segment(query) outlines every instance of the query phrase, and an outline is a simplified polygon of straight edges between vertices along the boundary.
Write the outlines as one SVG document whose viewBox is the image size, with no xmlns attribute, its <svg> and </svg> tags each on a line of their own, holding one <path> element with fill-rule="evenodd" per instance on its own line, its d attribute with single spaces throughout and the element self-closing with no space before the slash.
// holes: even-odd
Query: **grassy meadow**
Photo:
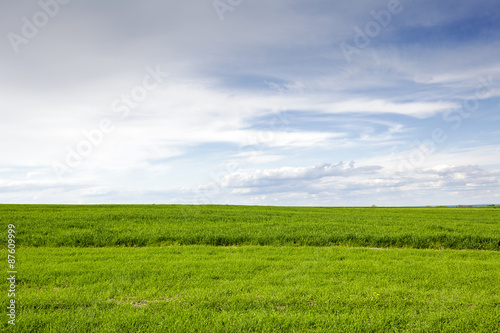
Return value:
<svg viewBox="0 0 500 333">
<path fill-rule="evenodd" d="M 16 326 L 8 325 L 6 317 L 0 324 L 0 330 L 16 332 L 499 332 L 500 314 L 500 210 L 496 208 L 328 208 L 168 205 L 90 206 L 0 205 L 0 220 L 6 237 L 8 223 L 16 226 L 18 307 Z M 7 256 L 5 240 L 1 250 Z M 9 302 L 4 291 L 3 305 Z"/>
<path fill-rule="evenodd" d="M 18 244 L 27 247 L 85 247 L 134 246 L 199 245 L 227 246 L 232 245 L 272 245 L 327 246 L 415 248 L 500 250 L 500 209 L 496 208 L 329 208 L 221 206 L 140 205 L 122 206 L 34 206 L 0 206 L 2 224 L 12 223 L 18 226 Z"/>
</svg>

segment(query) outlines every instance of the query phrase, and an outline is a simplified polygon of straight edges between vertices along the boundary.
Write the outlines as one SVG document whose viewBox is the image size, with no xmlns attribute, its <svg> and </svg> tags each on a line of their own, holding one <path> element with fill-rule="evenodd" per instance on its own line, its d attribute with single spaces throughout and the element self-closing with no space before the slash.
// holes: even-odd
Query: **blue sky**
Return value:
<svg viewBox="0 0 500 333">
<path fill-rule="evenodd" d="M 495 1 L 346 1 L 264 0 L 121 1 L 42 0 L 38 2 L 9 2 L 1 4 L 0 30 L 3 36 L 0 49 L 1 126 L 0 137 L 0 203 L 167 203 L 336 206 L 384 206 L 500 203 L 500 9 Z"/>
</svg>

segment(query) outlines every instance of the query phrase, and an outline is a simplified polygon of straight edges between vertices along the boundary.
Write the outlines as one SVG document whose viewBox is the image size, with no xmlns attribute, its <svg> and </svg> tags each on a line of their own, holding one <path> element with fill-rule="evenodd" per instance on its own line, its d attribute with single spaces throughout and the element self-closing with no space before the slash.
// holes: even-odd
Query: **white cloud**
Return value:
<svg viewBox="0 0 500 333">
<path fill-rule="evenodd" d="M 404 2 L 404 11 L 347 65 L 338 46 L 341 41 L 352 41 L 355 26 L 363 27 L 372 18 L 369 11 L 384 9 L 388 1 L 314 2 L 280 0 L 243 2 L 221 22 L 210 1 L 158 2 L 148 0 L 140 3 L 70 2 L 40 33 L 15 54 L 5 37 L 0 52 L 1 127 L 0 134 L 0 202 L 114 202 L 189 201 L 199 188 L 210 187 L 210 172 L 226 163 L 236 163 L 239 168 L 227 171 L 222 179 L 229 194 L 220 192 L 222 202 L 330 204 L 334 203 L 405 202 L 439 198 L 424 193 L 453 193 L 460 199 L 473 188 L 486 200 L 499 192 L 487 184 L 497 184 L 495 170 L 498 166 L 498 130 L 491 130 L 498 121 L 496 100 L 500 73 L 497 29 L 493 26 L 476 26 L 478 37 L 458 39 L 453 29 L 463 21 L 478 20 L 496 12 L 489 1 L 465 2 Z M 461 132 L 443 145 L 403 179 L 397 174 L 399 163 L 413 151 L 408 142 L 423 137 L 435 126 L 443 125 L 439 115 L 474 97 L 480 78 L 492 76 L 493 88 L 476 114 L 464 121 Z M 96 129 L 103 118 L 110 118 L 116 128 L 60 182 L 50 168 L 53 161 L 64 163 L 69 151 L 86 139 L 82 131 Z M 142 83 L 146 67 L 158 64 L 168 75 L 162 84 L 122 120 L 113 110 L 113 102 Z M 23 16 L 29 16 L 39 9 L 38 3 L 9 3 L 0 14 L 0 32 L 20 32 Z M 359 160 L 364 167 L 349 167 L 326 164 L 311 166 L 328 158 Z M 442 26 L 439 47 L 423 36 Z M 475 164 L 479 169 L 452 169 Z M 469 141 L 479 127 L 477 141 Z M 411 198 L 414 189 L 420 199 Z M 192 189 L 179 192 L 180 187 Z"/>
<path fill-rule="evenodd" d="M 359 174 L 372 173 L 381 168 L 377 166 L 356 167 L 352 164 L 346 167 L 343 163 L 335 164 L 324 163 L 313 167 L 285 167 L 277 169 L 265 170 L 257 170 L 253 172 L 240 172 L 229 175 L 220 180 L 224 186 L 231 188 L 254 187 L 262 187 L 279 185 L 282 182 L 290 182 L 314 181 L 325 177 L 338 176 L 345 176 Z"/>
<path fill-rule="evenodd" d="M 421 102 L 399 103 L 381 100 L 373 100 L 369 101 L 359 100 L 350 100 L 342 102 L 324 105 L 324 110 L 334 113 L 349 112 L 355 112 L 371 114 L 374 113 L 387 113 L 407 115 L 418 118 L 424 118 L 429 117 L 437 113 L 456 108 L 459 106 L 455 103 L 447 102 Z"/>
<path fill-rule="evenodd" d="M 317 198 L 322 198 L 322 204 L 339 205 L 357 202 L 357 205 L 368 205 L 372 202 L 382 205 L 414 205 L 418 203 L 428 205 L 467 203 L 471 204 L 478 203 L 482 200 L 491 200 L 500 195 L 500 170 L 489 171 L 477 166 L 443 167 L 435 169 L 419 169 L 403 175 L 395 175 L 379 166 L 354 166 L 324 164 L 311 167 L 296 168 L 288 167 L 250 172 L 237 172 L 223 177 L 214 183 L 205 185 L 198 189 L 206 201 L 219 202 L 228 195 L 240 196 L 240 202 L 251 203 L 259 196 L 281 198 L 293 195 L 302 199 L 293 202 L 300 205 L 314 205 L 319 202 Z"/>
</svg>

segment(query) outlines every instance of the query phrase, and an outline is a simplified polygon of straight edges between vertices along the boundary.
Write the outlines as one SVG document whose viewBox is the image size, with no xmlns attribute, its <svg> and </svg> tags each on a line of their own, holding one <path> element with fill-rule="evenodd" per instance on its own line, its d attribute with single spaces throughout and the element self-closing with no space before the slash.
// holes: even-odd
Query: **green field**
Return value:
<svg viewBox="0 0 500 333">
<path fill-rule="evenodd" d="M 0 206 L 0 217 L 3 224 L 12 223 L 19 227 L 19 244 L 26 247 L 68 247 L 147 246 L 176 245 L 213 245 L 217 246 L 240 245 L 260 245 L 339 246 L 453 249 L 469 249 L 500 250 L 500 209 L 492 208 L 312 208 L 221 206 L 171 206 L 159 205 L 103 206 Z"/>
<path fill-rule="evenodd" d="M 1 331 L 30 332 L 500 332 L 500 210 L 495 208 L 328 208 L 140 205 L 124 206 L 74 206 L 0 205 L 0 220 L 7 240 L 7 224 L 16 225 L 17 303 L 16 326 L 9 325 L 5 314 L 0 325 Z M 5 240 L 1 251 L 7 255 Z M 5 291 L 3 301 L 6 306 L 8 299 Z"/>
</svg>

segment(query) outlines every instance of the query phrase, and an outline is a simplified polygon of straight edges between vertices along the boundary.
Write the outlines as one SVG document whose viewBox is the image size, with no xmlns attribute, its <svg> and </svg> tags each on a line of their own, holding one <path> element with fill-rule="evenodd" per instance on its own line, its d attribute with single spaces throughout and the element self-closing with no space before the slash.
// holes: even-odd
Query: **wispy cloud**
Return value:
<svg viewBox="0 0 500 333">
<path fill-rule="evenodd" d="M 36 2 L 6 3 L 0 15 L 0 70 L 1 108 L 0 154 L 0 202 L 128 202 L 196 202 L 200 194 L 205 202 L 314 205 L 431 204 L 445 198 L 455 201 L 498 201 L 498 111 L 500 92 L 499 9 L 494 1 L 402 1 L 386 25 L 373 15 L 390 9 L 391 1 L 312 2 L 280 0 L 243 2 L 225 15 L 222 21 L 212 1 L 160 2 L 147 0 L 142 2 L 67 2 L 29 37 L 24 36 L 36 13 L 45 10 Z M 356 34 L 369 26 L 382 25 L 377 33 L 369 32 L 369 43 L 347 61 L 339 45 L 344 42 L 356 45 Z M 145 89 L 145 75 L 159 66 L 163 74 L 153 89 Z M 114 129 L 98 140 L 88 134 L 102 127 L 102 120 L 111 120 Z M 432 142 L 436 130 L 446 138 L 422 153 L 422 144 Z M 67 161 L 75 151 L 85 157 L 70 166 Z M 67 169 L 62 178 L 53 168 L 55 161 Z M 324 163 L 324 161 L 358 161 L 354 166 Z M 28 40 L 12 47 L 12 33 Z M 411 165 L 400 172 L 405 161 Z"/>
</svg>

